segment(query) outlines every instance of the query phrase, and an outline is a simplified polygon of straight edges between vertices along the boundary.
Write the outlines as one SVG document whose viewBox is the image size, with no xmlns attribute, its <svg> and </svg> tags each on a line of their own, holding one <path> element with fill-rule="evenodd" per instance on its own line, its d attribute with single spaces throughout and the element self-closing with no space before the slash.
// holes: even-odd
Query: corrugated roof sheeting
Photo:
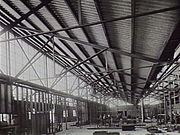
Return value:
<svg viewBox="0 0 180 135">
<path fill-rule="evenodd" d="M 51 14 L 48 10 L 48 9 L 44 7 L 42 8 L 37 12 L 46 20 L 46 22 L 50 24 L 53 29 L 59 28 L 63 28 L 62 27 L 57 21 Z M 63 44 L 56 38 L 55 37 L 55 42 L 69 55 L 73 58 L 76 58 L 72 52 Z M 77 48 L 77 46 L 73 43 L 69 41 L 65 41 L 73 48 Z M 60 32 L 58 33 L 62 36 L 69 37 L 69 35 L 65 32 Z M 38 5 L 37 4 L 37 0 L 35 0 L 31 2 L 33 3 L 31 4 L 36 4 L 32 6 Z M 81 54 L 81 51 L 80 50 L 76 53 Z M 82 58 L 82 59 L 86 59 L 84 58 L 86 57 Z"/>
<path fill-rule="evenodd" d="M 71 27 L 69 26 L 74 26 L 78 25 L 78 21 L 76 17 L 72 12 L 70 8 L 65 1 L 61 1 L 61 2 L 55 0 L 50 4 L 54 7 L 55 7 L 57 13 L 64 23 L 65 24 L 66 22 L 66 25 L 64 26 Z M 81 28 L 77 28 L 79 29 L 71 30 L 69 31 L 76 39 L 84 41 L 89 42 L 89 41 L 84 32 Z M 84 49 L 88 54 L 90 56 L 94 55 L 96 53 L 94 49 L 92 47 L 86 46 L 82 48 L 84 48 Z M 92 60 L 98 65 L 99 65 L 103 66 L 102 61 L 98 58 L 100 57 L 94 57 Z M 76 51 L 78 55 L 81 54 L 80 57 L 82 57 L 83 56 L 82 51 L 77 51 L 80 49 L 76 47 L 73 47 L 74 51 Z M 96 72 L 98 71 L 94 68 L 91 69 L 95 72 Z M 82 59 L 84 60 L 87 58 Z M 62 15 L 62 16 L 59 15 L 63 14 Z M 64 13 L 65 11 L 65 15 Z"/>
<path fill-rule="evenodd" d="M 131 22 L 128 20 L 122 20 L 124 21 L 119 21 L 108 23 L 105 24 L 107 28 L 107 31 L 109 35 L 109 39 L 111 44 L 111 47 L 119 48 L 119 49 L 130 52 L 131 50 Z M 119 17 L 122 16 L 131 14 L 131 5 L 130 1 L 121 1 L 121 2 L 117 0 L 111 1 L 99 0 L 100 2 L 100 11 L 101 9 L 103 19 L 106 20 Z M 114 54 L 116 57 L 117 65 L 118 68 L 129 68 L 130 66 L 130 59 L 125 56 L 123 56 L 117 57 L 119 55 L 115 54 Z M 126 83 L 130 83 L 131 82 L 131 78 L 124 75 L 124 79 Z M 126 85 L 127 89 L 129 89 L 129 86 Z"/>
<path fill-rule="evenodd" d="M 95 22 L 100 20 L 98 13 L 93 0 L 83 0 L 81 4 L 82 6 L 82 13 L 83 23 L 85 24 Z M 99 25 L 87 27 L 85 29 L 87 32 L 90 38 L 91 42 L 104 45 L 104 46 L 108 46 L 106 37 L 105 36 L 103 29 L 101 24 L 99 24 Z"/>
<path fill-rule="evenodd" d="M 101 9 L 103 12 L 103 14 L 109 16 L 108 18 L 103 18 L 106 19 L 110 19 L 116 17 L 120 17 L 128 15 L 132 14 L 131 13 L 131 0 L 113 0 L 109 1 L 105 0 L 99 0 L 99 1 L 101 5 Z M 108 15 L 113 15 L 111 16 Z"/>
<path fill-rule="evenodd" d="M 147 77 L 149 74 L 151 67 L 145 68 L 139 68 L 137 67 L 142 67 L 154 65 L 150 62 L 144 61 L 135 59 L 134 62 L 135 63 L 134 66 L 134 70 L 138 75 L 139 73 L 139 76 L 146 78 L 147 78 Z"/>
<path fill-rule="evenodd" d="M 178 21 L 178 16 L 177 11 L 170 11 L 168 12 L 160 13 L 148 16 L 140 17 L 135 19 L 135 52 L 137 52 L 145 55 L 152 58 L 159 59 L 160 56 L 166 44 L 166 41 L 168 41 L 170 35 L 174 29 L 175 26 Z M 156 0 L 148 1 L 150 0 L 137 0 L 135 4 L 135 9 L 136 14 L 166 8 L 172 7 L 177 5 L 179 2 L 176 0 L 169 1 L 167 0 L 160 1 Z M 142 68 L 138 69 L 135 69 L 135 72 L 140 76 L 146 78 L 150 75 L 150 72 L 152 68 Z M 135 59 L 134 66 L 136 67 L 140 67 L 148 65 L 152 65 L 152 63 L 137 59 Z M 146 83 L 142 84 L 135 85 L 142 88 L 144 88 L 145 84 Z M 136 82 L 139 83 L 143 82 L 143 80 L 137 78 Z M 135 91 L 143 91 L 141 90 L 135 89 L 137 90 Z"/>
<path fill-rule="evenodd" d="M 160 9 L 171 7 L 176 6 L 180 4 L 179 0 L 160 0 L 162 1 L 156 0 L 136 0 L 136 13 L 144 13 L 145 11 L 147 12 Z"/>
<path fill-rule="evenodd" d="M 87 24 L 93 22 L 100 21 L 100 15 L 98 15 L 102 13 L 100 13 L 98 14 L 97 10 L 98 10 L 95 5 L 94 1 L 90 0 L 83 0 L 81 4 L 82 8 L 82 19 L 84 24 Z M 104 46 L 109 47 L 108 43 L 107 38 L 105 35 L 105 32 L 103 28 L 102 24 L 101 24 L 94 26 L 86 27 L 85 30 L 87 33 L 89 37 L 91 42 L 94 43 L 99 44 Z M 112 69 L 116 69 L 116 67 L 114 59 L 111 53 L 107 53 L 107 56 L 108 64 L 111 70 Z M 118 80 L 119 80 L 119 78 L 117 74 L 114 74 L 115 79 Z"/>
<path fill-rule="evenodd" d="M 16 6 L 19 10 L 20 12 L 24 14 L 30 11 L 20 0 L 6 0 L 8 1 L 12 4 Z"/>
<path fill-rule="evenodd" d="M 119 21 L 108 23 L 106 24 L 108 33 L 109 33 L 109 37 L 112 45 L 112 47 L 117 47 L 121 49 L 126 51 L 130 51 L 131 49 L 131 23 L 130 19 L 127 20 Z M 125 16 L 127 15 L 131 15 L 131 2 L 130 0 L 126 1 L 121 0 L 123 1 L 115 0 L 113 1 L 99 0 L 100 2 L 100 8 L 102 12 L 102 17 L 103 15 L 104 20 L 106 20 L 119 17 Z"/>
<path fill-rule="evenodd" d="M 66 22 L 66 26 L 70 26 L 68 27 L 78 25 L 77 21 L 74 17 L 71 12 L 68 8 L 65 2 L 57 0 L 53 0 L 53 2 L 51 3 L 56 10 L 58 15 L 59 13 L 60 17 L 65 24 Z M 83 32 L 81 28 L 73 30 L 69 31 L 78 39 L 83 41 L 87 41 L 87 39 Z M 87 51 L 88 52 L 90 56 L 96 53 L 94 51 L 92 48 L 93 47 L 87 47 L 89 46 L 85 47 L 85 51 L 86 49 Z M 95 59 L 95 63 L 101 65 L 102 65 L 102 64 L 98 58 L 97 57 L 93 58 Z M 76 52 L 75 48 L 74 49 Z"/>
<path fill-rule="evenodd" d="M 45 20 L 46 18 L 46 22 L 48 22 L 53 28 L 54 29 L 58 27 L 58 28 L 62 28 L 63 27 L 59 25 L 59 24 L 54 18 L 48 11 L 45 7 L 41 9 L 38 12 L 40 15 L 44 17 Z M 82 59 L 86 59 L 86 58 L 82 52 L 83 51 L 80 51 L 78 47 L 73 42 L 67 41 L 66 41 L 76 52 Z M 56 39 L 57 40 L 55 40 L 58 45 L 69 55 L 73 58 L 75 58 L 74 54 L 71 54 L 73 53 L 69 51 L 68 48 L 61 43 L 60 42 L 60 41 Z M 58 33 L 62 36 L 69 37 L 69 35 L 65 32 L 60 32 Z M 83 34 L 79 36 L 75 33 L 74 36 L 83 37 L 85 38 Z M 94 67 L 91 66 L 92 69 L 95 73 L 96 71 L 94 68 Z M 73 31 L 77 32 L 82 29 L 78 29 Z M 36 0 L 31 4 L 36 3 L 36 5 L 37 5 L 36 1 L 38 0 Z M 84 65 L 83 68 L 87 71 L 88 71 L 87 68 L 86 69 Z M 67 10 L 69 11 L 66 7 L 66 11 L 63 12 L 67 12 Z M 59 14 L 57 15 L 62 18 Z M 64 7 L 67 5 L 62 6 Z M 66 18 L 68 17 L 67 15 Z M 62 21 L 63 23 L 63 18 Z M 33 6 L 35 6 L 34 4 Z M 75 21 L 74 19 L 73 21 Z M 63 8 L 62 9 L 63 11 Z M 69 13 L 70 15 L 70 12 Z"/>
<path fill-rule="evenodd" d="M 166 41 L 168 40 L 169 36 L 172 32 L 177 21 L 178 20 L 176 15 L 169 17 L 164 14 L 161 13 L 162 14 L 157 14 L 152 16 L 148 16 L 139 18 L 136 19 L 136 44 L 135 48 L 136 52 L 142 53 L 152 57 L 158 59 L 161 53 L 165 46 L 164 46 Z M 154 16 L 161 16 L 161 17 L 162 18 L 154 18 Z M 162 17 L 162 16 L 164 15 L 164 17 Z M 172 18 L 173 16 L 174 18 L 174 19 Z"/>
<path fill-rule="evenodd" d="M 15 12 L 14 11 L 11 7 L 10 7 L 3 1 L 1 1 L 0 5 L 6 9 L 7 10 L 8 8 L 8 10 L 14 17 L 19 18 L 21 16 Z"/>
<path fill-rule="evenodd" d="M 116 48 L 118 48 L 124 51 L 130 52 L 131 50 L 131 21 L 129 20 L 122 20 L 124 21 L 119 21 L 108 23 L 105 24 L 109 38 L 110 44 L 111 42 L 111 47 Z M 99 0 L 100 9 L 102 14 L 103 19 L 106 20 L 110 19 L 124 16 L 132 14 L 131 13 L 131 1 L 121 1 L 117 0 L 111 1 Z M 116 54 L 114 54 L 118 69 L 119 68 L 128 68 L 131 66 L 130 59 L 128 57 Z M 125 83 L 126 83 L 130 84 L 131 80 L 131 77 L 120 74 L 123 76 Z M 127 84 L 126 87 L 126 88 L 130 90 L 130 88 Z M 129 73 L 131 72 L 129 71 L 128 71 Z"/>
<path fill-rule="evenodd" d="M 143 53 L 155 58 L 159 58 L 160 55 L 163 49 L 164 49 L 165 43 L 168 39 L 174 28 L 174 27 L 179 19 L 178 18 L 178 12 L 176 11 L 170 11 L 168 12 L 156 14 L 149 16 L 142 17 L 136 18 L 136 45 L 135 50 L 138 52 L 143 52 Z M 179 0 L 170 0 L 172 1 L 166 0 L 161 1 L 157 0 L 150 0 L 152 1 L 146 0 L 140 0 L 136 1 L 136 14 L 146 12 L 175 6 L 179 4 L 180 4 Z"/>
</svg>

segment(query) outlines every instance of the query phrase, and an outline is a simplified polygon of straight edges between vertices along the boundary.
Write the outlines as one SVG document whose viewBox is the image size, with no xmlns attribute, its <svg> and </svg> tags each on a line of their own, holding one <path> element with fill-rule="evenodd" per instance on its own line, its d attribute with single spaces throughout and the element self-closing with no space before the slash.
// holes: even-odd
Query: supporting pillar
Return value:
<svg viewBox="0 0 180 135">
<path fill-rule="evenodd" d="M 142 99 L 141 102 L 141 115 L 142 121 L 143 123 L 145 119 L 144 112 L 144 99 Z"/>
<path fill-rule="evenodd" d="M 78 97 L 80 97 L 80 80 L 78 76 Z"/>
<path fill-rule="evenodd" d="M 48 59 L 46 55 L 44 56 L 45 62 L 45 71 L 46 83 L 47 88 L 49 86 L 48 83 L 49 82 L 48 77 L 49 76 L 48 73 Z"/>
<path fill-rule="evenodd" d="M 166 94 L 164 92 L 164 108 L 165 120 L 165 125 L 167 122 L 167 109 L 166 98 Z"/>
<path fill-rule="evenodd" d="M 8 51 L 7 49 L 8 53 L 8 57 L 7 55 L 8 59 L 8 75 L 11 76 L 11 54 L 10 56 L 11 52 L 10 41 L 8 41 L 7 44 L 8 46 L 7 47 Z M 10 36 L 10 33 L 8 31 L 7 33 L 7 37 L 9 40 Z"/>
<path fill-rule="evenodd" d="M 172 114 L 172 108 L 171 95 L 171 86 L 170 79 L 171 79 L 169 75 L 168 81 L 170 90 L 168 91 L 169 97 L 169 111 L 170 121 L 171 123 L 173 119 Z"/>
<path fill-rule="evenodd" d="M 66 130 L 68 130 L 67 119 L 67 109 L 66 98 L 64 98 L 64 104 L 65 116 L 65 126 Z"/>
<path fill-rule="evenodd" d="M 172 109 L 171 96 L 171 91 L 168 92 L 169 96 L 169 111 L 170 121 L 171 123 L 173 118 L 172 117 Z"/>
<path fill-rule="evenodd" d="M 67 120 L 67 112 L 68 114 L 67 109 L 67 102 L 65 96 L 64 98 L 64 102 L 65 116 L 65 125 L 66 131 L 68 129 Z M 68 82 L 67 77 L 68 72 L 66 72 L 66 75 L 65 73 L 66 76 L 65 77 L 66 81 L 65 79 L 66 85 L 66 92 L 69 93 L 68 88 L 68 84 L 67 80 Z"/>
</svg>

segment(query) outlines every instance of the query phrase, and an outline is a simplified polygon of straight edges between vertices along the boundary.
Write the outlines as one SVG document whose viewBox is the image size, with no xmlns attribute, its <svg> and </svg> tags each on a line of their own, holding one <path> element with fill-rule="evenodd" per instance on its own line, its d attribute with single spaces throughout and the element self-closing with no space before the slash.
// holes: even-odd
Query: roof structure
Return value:
<svg viewBox="0 0 180 135">
<path fill-rule="evenodd" d="M 31 46 L 37 49 L 41 49 L 42 52 L 62 66 L 67 70 L 59 75 L 60 76 L 69 71 L 78 76 L 88 84 L 94 86 L 95 92 L 99 92 L 104 95 L 110 95 L 113 97 L 122 99 L 130 103 L 137 104 L 143 96 L 147 96 L 152 90 L 150 85 L 157 81 L 157 75 L 161 70 L 163 66 L 169 64 L 173 61 L 173 57 L 175 50 L 179 44 L 180 40 L 180 33 L 179 29 L 180 25 L 179 19 L 180 15 L 180 4 L 179 0 L 150 0 L 94 0 L 12 0 L 2 0 L 0 3 L 0 24 L 3 28 L 0 32 L 1 35 L 8 31 L 14 34 L 17 38 L 11 38 L 0 42 L 11 41 L 17 39 L 22 39 Z"/>
</svg>

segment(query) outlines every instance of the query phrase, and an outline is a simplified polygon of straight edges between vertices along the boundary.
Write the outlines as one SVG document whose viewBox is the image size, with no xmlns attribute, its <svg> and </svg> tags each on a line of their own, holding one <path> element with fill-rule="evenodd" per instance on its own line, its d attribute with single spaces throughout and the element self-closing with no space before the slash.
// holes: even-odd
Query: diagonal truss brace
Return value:
<svg viewBox="0 0 180 135">
<path fill-rule="evenodd" d="M 62 73 L 58 75 L 61 76 L 64 74 L 65 74 L 75 68 L 81 65 L 82 64 L 83 64 L 87 61 L 88 61 L 93 58 L 97 56 L 107 50 L 109 49 L 107 48 L 104 49 L 93 55 L 81 62 L 69 68 L 65 71 Z M 60 81 L 58 80 L 56 81 L 54 81 L 51 87 L 52 88 Z"/>
</svg>

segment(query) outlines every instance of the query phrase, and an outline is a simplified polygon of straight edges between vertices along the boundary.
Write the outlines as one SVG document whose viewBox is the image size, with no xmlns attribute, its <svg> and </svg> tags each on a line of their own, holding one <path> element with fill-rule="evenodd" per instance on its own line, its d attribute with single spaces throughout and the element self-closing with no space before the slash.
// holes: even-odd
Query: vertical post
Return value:
<svg viewBox="0 0 180 135">
<path fill-rule="evenodd" d="M 10 53 L 11 55 L 10 50 L 11 52 L 10 47 L 10 41 L 8 41 L 8 62 L 9 72 L 8 73 L 11 77 L 11 59 L 10 56 L 11 58 Z M 7 37 L 9 40 L 10 36 L 9 32 L 7 32 L 7 33 Z"/>
<path fill-rule="evenodd" d="M 144 112 L 144 99 L 142 99 L 141 102 L 141 113 L 142 121 L 143 123 L 145 119 Z"/>
<path fill-rule="evenodd" d="M 176 95 L 175 91 L 173 91 L 174 95 L 173 94 L 174 102 L 174 106 L 176 103 Z M 175 124 L 177 124 L 177 115 L 176 117 L 177 113 L 174 113 L 174 116 Z M 174 86 L 173 85 L 173 87 L 174 87 Z"/>
<path fill-rule="evenodd" d="M 8 42 L 6 42 L 5 50 L 6 52 L 5 51 L 6 55 L 5 61 L 6 63 L 6 74 L 8 74 L 9 73 L 8 68 L 9 70 L 8 63 Z M 7 39 L 7 33 L 5 33 L 5 39 Z"/>
<path fill-rule="evenodd" d="M 65 122 L 66 126 L 65 124 L 66 131 L 68 129 L 67 120 L 67 109 L 66 98 L 64 96 L 64 103 L 65 115 Z"/>
<path fill-rule="evenodd" d="M 164 108 L 165 120 L 165 125 L 167 122 L 167 108 L 166 99 L 166 95 L 164 91 Z"/>
<path fill-rule="evenodd" d="M 79 102 L 80 101 L 76 100 L 77 104 L 76 106 L 77 110 L 77 120 L 79 125 L 80 125 L 80 121 L 79 117 L 80 119 L 79 106 Z"/>
<path fill-rule="evenodd" d="M 62 131 L 63 129 L 63 110 L 62 108 L 61 111 L 62 114 L 61 117 L 61 121 Z M 60 101 L 60 104 L 63 109 L 63 103 L 62 97 L 59 97 Z"/>
<path fill-rule="evenodd" d="M 48 120 L 48 124 L 49 130 L 48 128 L 48 133 L 50 133 L 50 93 L 47 93 L 47 110 L 49 114 L 49 116 L 47 122 Z"/>
<path fill-rule="evenodd" d="M 103 103 L 105 106 L 106 99 L 105 95 L 103 98 Z"/>
<path fill-rule="evenodd" d="M 65 77 L 66 81 L 66 92 L 69 93 L 71 92 L 68 90 L 68 72 L 67 72 Z"/>
<path fill-rule="evenodd" d="M 171 96 L 171 91 L 168 92 L 169 96 L 169 110 L 170 122 L 172 122 L 172 109 Z"/>
<path fill-rule="evenodd" d="M 44 113 L 45 108 L 44 107 L 44 92 L 41 92 L 42 98 L 42 102 L 41 103 L 42 107 L 41 111 Z"/>
<path fill-rule="evenodd" d="M 54 36 L 52 40 L 53 40 L 52 44 L 53 43 L 53 59 L 54 71 L 54 76 L 56 76 L 56 72 L 55 61 L 55 45 L 54 44 L 55 44 L 54 40 Z"/>
<path fill-rule="evenodd" d="M 99 103 L 98 100 L 97 96 L 96 98 L 95 96 L 95 100 L 98 104 Z"/>
<path fill-rule="evenodd" d="M 176 103 L 176 97 L 175 99 L 176 95 L 175 91 L 174 89 L 173 94 L 174 106 Z"/>
<path fill-rule="evenodd" d="M 78 97 L 80 97 L 80 80 L 78 76 Z"/>
<path fill-rule="evenodd" d="M 87 86 L 86 88 L 86 95 L 88 101 L 89 99 L 89 90 Z"/>
<path fill-rule="evenodd" d="M 22 86 L 21 88 L 21 99 L 22 97 L 21 104 L 22 112 L 23 114 L 25 110 L 24 109 L 24 91 Z"/>
<path fill-rule="evenodd" d="M 37 111 L 37 95 L 35 90 L 34 92 L 34 96 L 33 94 L 34 98 L 34 102 L 33 100 L 34 104 L 34 106 L 36 113 Z"/>
<path fill-rule="evenodd" d="M 68 127 L 67 122 L 67 102 L 65 96 L 64 98 L 64 102 L 65 108 L 64 106 L 65 110 L 65 122 L 66 126 L 65 126 L 67 131 Z M 68 72 L 66 72 L 66 77 L 65 75 L 66 83 L 66 92 L 69 93 L 68 88 L 68 84 L 67 80 L 68 82 L 67 78 Z"/>
<path fill-rule="evenodd" d="M 29 110 L 28 106 L 29 102 L 28 97 L 28 88 L 26 88 L 26 93 L 25 104 L 26 116 L 26 120 L 30 119 L 29 118 Z M 32 130 L 32 129 L 31 128 L 31 130 Z"/>
<path fill-rule="evenodd" d="M 172 115 L 172 108 L 171 95 L 171 90 L 168 91 L 169 95 L 169 112 L 170 118 L 170 122 L 172 122 L 172 118 L 173 120 Z M 168 79 L 169 87 L 171 89 L 170 77 L 170 75 Z"/>
<path fill-rule="evenodd" d="M 164 91 L 164 108 L 165 120 L 165 125 L 167 122 L 167 108 L 166 95 L 166 91 Z M 162 82 L 162 86 L 164 90 L 164 82 Z"/>
<path fill-rule="evenodd" d="M 50 108 L 51 112 L 50 110 L 51 114 L 51 133 L 53 133 L 53 94 L 51 92 L 50 96 L 51 94 L 50 99 Z"/>
<path fill-rule="evenodd" d="M 47 57 L 48 56 L 44 55 L 45 59 L 45 71 L 46 83 L 47 88 L 48 86 L 48 68 Z"/>
</svg>

